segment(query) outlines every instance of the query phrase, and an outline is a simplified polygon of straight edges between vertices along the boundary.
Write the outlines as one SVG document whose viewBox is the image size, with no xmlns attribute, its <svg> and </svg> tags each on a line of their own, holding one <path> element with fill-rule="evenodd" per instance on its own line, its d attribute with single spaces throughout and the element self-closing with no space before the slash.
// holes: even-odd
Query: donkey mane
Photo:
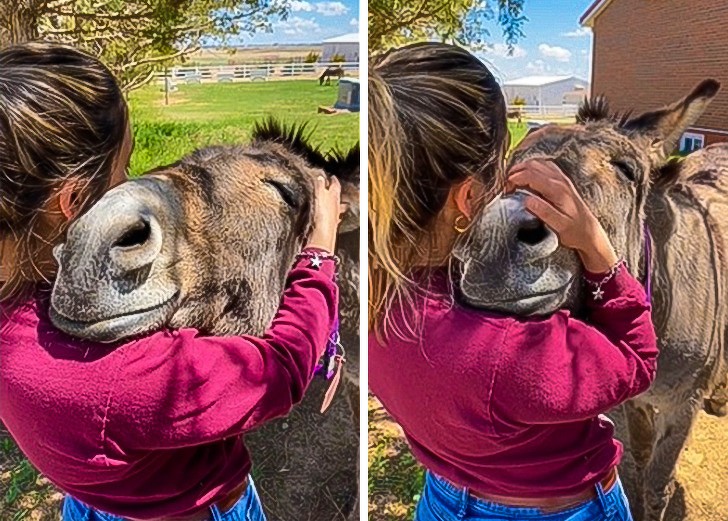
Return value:
<svg viewBox="0 0 728 521">
<path fill-rule="evenodd" d="M 256 122 L 253 127 L 252 132 L 253 141 L 267 141 L 281 144 L 293 152 L 304 157 L 311 166 L 324 170 L 327 174 L 335 176 L 343 180 L 352 177 L 358 177 L 359 155 L 359 143 L 346 152 L 338 149 L 334 149 L 327 153 L 323 153 L 318 146 L 314 146 L 311 142 L 312 132 L 308 131 L 308 122 L 287 124 L 274 117 L 269 117 L 261 122 Z"/>
<path fill-rule="evenodd" d="M 331 175 L 335 176 L 341 180 L 353 182 L 358 182 L 359 178 L 360 154 L 360 145 L 358 143 L 345 152 L 337 148 L 330 151 L 326 157 L 327 165 L 324 169 Z"/>
<path fill-rule="evenodd" d="M 276 118 L 271 116 L 262 121 L 255 122 L 252 129 L 252 137 L 254 142 L 266 141 L 278 143 L 283 145 L 291 151 L 304 157 L 311 164 L 315 166 L 320 166 L 322 162 L 325 162 L 325 157 L 321 152 L 319 147 L 312 145 L 311 140 L 312 132 L 308 131 L 308 122 L 286 124 Z"/>
<path fill-rule="evenodd" d="M 576 124 L 585 124 L 591 122 L 596 122 L 603 121 L 615 123 L 620 127 L 625 125 L 632 115 L 631 111 L 621 113 L 612 111 L 607 99 L 603 94 L 589 99 L 585 99 L 580 105 L 577 112 L 576 119 Z"/>
</svg>

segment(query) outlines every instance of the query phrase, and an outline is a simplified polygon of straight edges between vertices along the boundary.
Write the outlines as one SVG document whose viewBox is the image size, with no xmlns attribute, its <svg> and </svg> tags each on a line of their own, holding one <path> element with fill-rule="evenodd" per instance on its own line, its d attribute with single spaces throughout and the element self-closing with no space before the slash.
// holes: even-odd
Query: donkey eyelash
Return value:
<svg viewBox="0 0 728 521">
<path fill-rule="evenodd" d="M 619 170 L 620 174 L 624 176 L 627 180 L 633 183 L 637 183 L 637 176 L 634 168 L 626 162 L 617 160 L 614 160 L 610 163 Z"/>
<path fill-rule="evenodd" d="M 286 204 L 292 208 L 297 209 L 301 206 L 297 196 L 291 188 L 283 183 L 279 181 L 272 179 L 265 179 L 264 182 L 275 189 Z"/>
</svg>

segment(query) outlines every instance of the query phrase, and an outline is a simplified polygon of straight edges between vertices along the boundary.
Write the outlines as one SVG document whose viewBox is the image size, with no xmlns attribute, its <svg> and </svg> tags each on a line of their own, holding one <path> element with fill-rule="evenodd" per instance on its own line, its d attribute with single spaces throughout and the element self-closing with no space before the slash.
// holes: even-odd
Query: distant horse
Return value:
<svg viewBox="0 0 728 521">
<path fill-rule="evenodd" d="M 319 78 L 319 84 L 324 86 L 324 81 L 326 85 L 331 85 L 331 77 L 335 77 L 340 80 L 345 74 L 343 68 L 339 66 L 340 67 L 328 67 L 322 74 Z"/>
<path fill-rule="evenodd" d="M 517 108 L 517 109 L 510 111 L 507 112 L 507 118 L 515 118 L 517 119 L 517 123 L 520 127 L 522 124 L 522 112 L 521 108 Z"/>
</svg>

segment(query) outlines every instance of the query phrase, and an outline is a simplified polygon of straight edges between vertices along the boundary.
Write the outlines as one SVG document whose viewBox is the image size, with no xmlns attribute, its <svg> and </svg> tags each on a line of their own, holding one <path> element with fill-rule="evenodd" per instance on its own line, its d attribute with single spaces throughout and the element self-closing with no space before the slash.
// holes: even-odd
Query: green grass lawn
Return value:
<svg viewBox="0 0 728 521">
<path fill-rule="evenodd" d="M 317 108 L 322 105 L 331 106 L 337 100 L 337 86 L 319 86 L 316 80 L 293 80 L 288 81 L 185 85 L 180 85 L 178 91 L 170 94 L 170 105 L 164 106 L 164 95 L 159 85 L 149 86 L 132 93 L 129 100 L 135 137 L 135 150 L 131 163 L 131 173 L 137 175 L 157 166 L 171 163 L 195 149 L 214 144 L 242 143 L 248 141 L 252 124 L 272 114 L 286 122 L 308 122 L 313 142 L 326 150 L 333 148 L 348 148 L 357 142 L 359 133 L 359 115 L 354 113 L 333 115 L 317 114 Z"/>
</svg>

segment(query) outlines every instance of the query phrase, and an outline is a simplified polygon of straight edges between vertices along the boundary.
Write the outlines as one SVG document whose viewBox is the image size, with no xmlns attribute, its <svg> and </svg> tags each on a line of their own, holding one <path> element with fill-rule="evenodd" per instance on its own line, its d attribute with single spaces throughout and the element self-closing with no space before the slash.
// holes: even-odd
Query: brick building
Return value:
<svg viewBox="0 0 728 521">
<path fill-rule="evenodd" d="M 728 1 L 702 0 L 596 0 L 582 16 L 580 23 L 593 30 L 592 73 L 592 94 L 605 94 L 615 109 L 641 111 L 653 109 L 677 100 L 687 94 L 697 83 L 706 78 L 714 78 L 722 83 L 723 88 L 696 125 L 682 136 L 680 150 L 692 150 L 719 141 L 728 141 Z"/>
</svg>

